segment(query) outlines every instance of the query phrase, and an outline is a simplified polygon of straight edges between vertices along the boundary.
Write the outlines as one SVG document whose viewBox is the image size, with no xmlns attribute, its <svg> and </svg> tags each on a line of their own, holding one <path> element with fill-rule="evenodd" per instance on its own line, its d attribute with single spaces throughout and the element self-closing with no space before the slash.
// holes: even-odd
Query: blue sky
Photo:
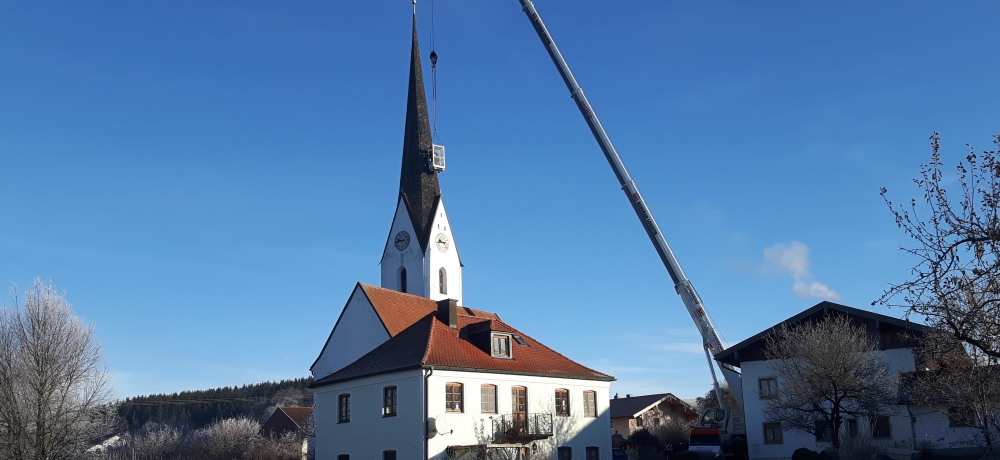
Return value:
<svg viewBox="0 0 1000 460">
<path fill-rule="evenodd" d="M 26 286 L 36 275 L 65 290 L 77 313 L 94 324 L 121 397 L 305 377 L 356 281 L 379 284 L 378 263 L 394 210 L 403 133 L 411 9 L 409 1 L 373 2 L 7 2 L 0 5 L 0 283 Z M 997 2 L 616 2 L 539 0 L 536 4 L 726 341 L 732 345 L 828 297 L 866 309 L 888 283 L 905 279 L 910 261 L 896 247 L 907 243 L 877 193 L 881 185 L 899 202 L 919 194 L 910 181 L 930 154 L 927 137 L 940 130 L 945 160 L 951 166 L 973 145 L 982 151 L 1000 131 Z M 637 219 L 517 1 L 434 0 L 433 39 L 439 57 L 437 137 L 450 154 L 440 181 L 464 264 L 465 304 L 491 312 L 575 360 L 618 377 L 613 393 L 703 395 L 710 381 L 695 330 Z M 420 0 L 418 18 L 423 55 L 431 51 L 431 1 Z M 902 311 L 873 308 L 898 317 Z"/>
</svg>

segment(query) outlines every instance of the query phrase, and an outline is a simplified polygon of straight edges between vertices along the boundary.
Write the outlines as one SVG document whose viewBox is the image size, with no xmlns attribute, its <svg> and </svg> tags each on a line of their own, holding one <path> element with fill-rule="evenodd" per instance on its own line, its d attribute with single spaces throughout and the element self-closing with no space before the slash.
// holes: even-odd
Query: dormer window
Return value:
<svg viewBox="0 0 1000 460">
<path fill-rule="evenodd" d="M 511 336 L 508 334 L 502 334 L 494 333 L 492 336 L 492 356 L 495 358 L 512 358 L 511 351 Z"/>
</svg>

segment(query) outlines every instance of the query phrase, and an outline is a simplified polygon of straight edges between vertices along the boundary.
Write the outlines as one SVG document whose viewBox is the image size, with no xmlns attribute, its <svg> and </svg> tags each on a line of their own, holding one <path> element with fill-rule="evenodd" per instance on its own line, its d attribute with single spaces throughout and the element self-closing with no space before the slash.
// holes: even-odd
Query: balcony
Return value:
<svg viewBox="0 0 1000 460">
<path fill-rule="evenodd" d="M 553 436 L 553 423 L 552 414 L 528 414 L 505 414 L 492 417 L 492 432 L 496 443 L 525 443 Z"/>
</svg>

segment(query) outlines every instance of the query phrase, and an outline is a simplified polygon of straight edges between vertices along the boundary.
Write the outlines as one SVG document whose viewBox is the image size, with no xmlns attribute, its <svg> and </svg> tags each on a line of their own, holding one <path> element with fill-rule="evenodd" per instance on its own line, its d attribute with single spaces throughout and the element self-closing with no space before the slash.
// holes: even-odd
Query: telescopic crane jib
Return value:
<svg viewBox="0 0 1000 460">
<path fill-rule="evenodd" d="M 633 180 L 630 176 L 594 111 L 536 10 L 531 0 L 519 0 L 523 9 L 560 73 L 580 111 L 591 130 L 650 239 L 669 274 L 679 295 L 701 334 L 717 397 L 721 408 L 725 409 L 725 404 L 715 374 L 712 357 L 724 350 L 716 330 L 707 314 L 702 301 L 690 281 L 685 275 Z M 736 396 L 739 404 L 743 405 L 741 377 L 738 371 L 731 365 L 718 363 L 725 379 Z"/>
</svg>

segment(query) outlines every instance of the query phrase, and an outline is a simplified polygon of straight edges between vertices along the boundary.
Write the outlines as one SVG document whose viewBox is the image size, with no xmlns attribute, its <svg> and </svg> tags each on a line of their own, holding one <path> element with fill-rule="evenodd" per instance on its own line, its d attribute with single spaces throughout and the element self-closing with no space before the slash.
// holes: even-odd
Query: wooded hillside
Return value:
<svg viewBox="0 0 1000 460">
<path fill-rule="evenodd" d="M 216 420 L 244 416 L 263 421 L 279 406 L 312 406 L 312 390 L 307 387 L 312 381 L 311 377 L 276 382 L 267 382 L 236 387 L 227 387 L 205 390 L 134 397 L 120 402 L 119 413 L 128 430 L 138 429 L 150 422 L 163 423 L 193 429 L 199 429 Z"/>
</svg>

